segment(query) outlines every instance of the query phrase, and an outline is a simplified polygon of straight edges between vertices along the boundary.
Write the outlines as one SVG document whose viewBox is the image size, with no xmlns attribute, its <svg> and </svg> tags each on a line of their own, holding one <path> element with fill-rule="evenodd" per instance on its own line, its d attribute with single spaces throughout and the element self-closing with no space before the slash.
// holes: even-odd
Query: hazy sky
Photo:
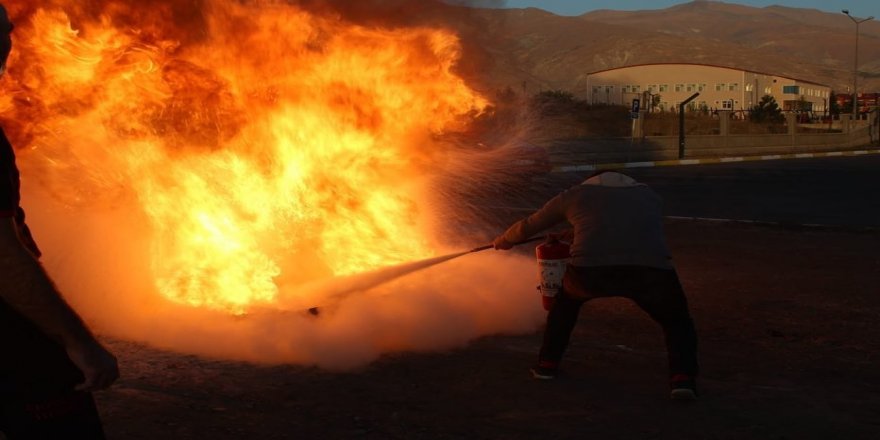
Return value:
<svg viewBox="0 0 880 440">
<path fill-rule="evenodd" d="M 660 9 L 666 8 L 674 5 L 689 2 L 682 0 L 506 0 L 506 6 L 516 8 L 535 7 L 550 11 L 560 15 L 579 15 L 586 12 L 598 9 L 629 10 Z M 841 9 L 848 9 L 853 16 L 860 18 L 874 16 L 876 21 L 880 16 L 880 0 L 849 0 L 839 1 L 817 0 L 771 0 L 767 1 L 751 0 L 738 0 L 724 2 L 760 7 L 778 5 L 792 7 L 817 9 L 828 12 L 839 13 Z"/>
</svg>

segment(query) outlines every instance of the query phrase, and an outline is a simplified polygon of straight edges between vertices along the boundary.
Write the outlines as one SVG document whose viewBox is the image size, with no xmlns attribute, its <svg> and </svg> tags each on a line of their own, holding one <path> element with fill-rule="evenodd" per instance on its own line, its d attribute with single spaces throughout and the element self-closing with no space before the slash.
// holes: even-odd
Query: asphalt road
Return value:
<svg viewBox="0 0 880 440">
<path fill-rule="evenodd" d="M 651 186 L 664 198 L 666 215 L 674 216 L 711 218 L 804 224 L 816 224 L 841 227 L 880 227 L 880 155 L 745 162 L 720 164 L 637 168 L 622 171 Z M 553 177 L 550 187 L 563 188 L 585 177 L 583 173 L 564 173 Z"/>
<path fill-rule="evenodd" d="M 172 352 L 129 341 L 105 339 L 123 367 L 123 376 L 112 389 L 96 394 L 109 439 L 425 439 L 597 439 L 720 440 L 843 439 L 874 440 L 880 438 L 880 326 L 878 233 L 816 228 L 783 228 L 731 223 L 669 221 L 666 233 L 700 336 L 700 400 L 691 406 L 668 400 L 663 337 L 656 324 L 630 302 L 619 299 L 596 300 L 584 307 L 557 381 L 534 381 L 528 373 L 541 341 L 541 329 L 520 334 L 486 336 L 450 350 L 431 352 L 393 352 L 359 369 L 341 372 L 299 365 L 257 365 Z M 629 173 L 655 187 L 665 198 L 671 215 L 849 224 L 877 224 L 876 182 L 871 180 L 880 157 L 632 169 Z M 541 176 L 523 193 L 507 187 L 471 194 L 475 216 L 498 215 L 495 233 L 521 211 L 486 208 L 488 203 L 535 203 L 585 176 L 574 174 Z M 510 295 L 494 285 L 475 279 L 489 294 Z"/>
</svg>

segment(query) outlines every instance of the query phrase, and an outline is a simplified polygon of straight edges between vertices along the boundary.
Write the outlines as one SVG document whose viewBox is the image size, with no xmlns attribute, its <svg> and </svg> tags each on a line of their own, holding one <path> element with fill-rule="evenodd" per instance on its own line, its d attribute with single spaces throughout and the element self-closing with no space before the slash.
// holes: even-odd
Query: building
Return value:
<svg viewBox="0 0 880 440">
<path fill-rule="evenodd" d="M 858 93 L 858 112 L 861 114 L 867 113 L 877 108 L 880 108 L 880 93 Z M 851 114 L 853 109 L 852 100 L 852 94 L 837 94 L 836 99 L 840 112 L 844 114 Z"/>
<path fill-rule="evenodd" d="M 634 98 L 648 99 L 642 107 L 649 107 L 652 100 L 655 104 L 653 110 L 677 111 L 679 104 L 695 93 L 700 95 L 687 105 L 689 110 L 722 110 L 745 111 L 756 105 L 764 95 L 772 95 L 783 111 L 811 112 L 819 116 L 827 112 L 830 90 L 829 86 L 808 81 L 770 74 L 720 66 L 689 63 L 665 63 L 636 65 L 599 71 L 588 74 L 587 81 L 588 102 L 592 104 L 608 104 L 630 106 Z"/>
</svg>

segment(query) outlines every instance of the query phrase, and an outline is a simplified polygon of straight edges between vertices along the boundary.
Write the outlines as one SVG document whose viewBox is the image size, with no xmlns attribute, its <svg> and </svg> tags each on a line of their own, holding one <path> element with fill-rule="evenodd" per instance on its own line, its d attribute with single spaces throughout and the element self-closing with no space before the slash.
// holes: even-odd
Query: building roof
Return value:
<svg viewBox="0 0 880 440">
<path fill-rule="evenodd" d="M 799 82 L 831 88 L 829 85 L 819 83 L 812 81 L 796 78 L 785 75 L 763 72 L 740 68 L 727 66 L 701 63 L 680 62 L 678 63 L 646 63 L 629 65 L 589 72 L 588 75 L 629 68 L 647 66 L 678 65 L 700 66 L 720 68 L 742 71 L 761 75 L 774 76 L 791 79 Z"/>
</svg>

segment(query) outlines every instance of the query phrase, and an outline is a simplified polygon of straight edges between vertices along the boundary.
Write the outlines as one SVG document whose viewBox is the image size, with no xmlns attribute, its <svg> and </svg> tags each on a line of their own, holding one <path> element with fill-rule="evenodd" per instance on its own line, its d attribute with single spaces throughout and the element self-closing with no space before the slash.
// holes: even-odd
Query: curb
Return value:
<svg viewBox="0 0 880 440">
<path fill-rule="evenodd" d="M 679 216 L 665 216 L 664 218 L 671 221 L 692 222 L 717 223 L 748 225 L 789 229 L 798 229 L 851 232 L 860 233 L 872 233 L 880 231 L 880 227 L 868 226 L 833 225 L 827 224 L 805 223 L 755 220 L 741 219 L 734 219 L 703 217 Z"/>
<path fill-rule="evenodd" d="M 819 153 L 779 154 L 769 155 L 727 157 L 717 158 L 671 160 L 597 164 L 589 165 L 556 166 L 552 168 L 551 172 L 556 173 L 588 171 L 593 171 L 605 169 L 614 169 L 637 168 L 664 166 L 676 166 L 756 161 L 811 158 L 831 157 L 856 156 L 874 154 L 880 154 L 880 149 L 868 149 L 866 150 L 840 151 Z"/>
</svg>

